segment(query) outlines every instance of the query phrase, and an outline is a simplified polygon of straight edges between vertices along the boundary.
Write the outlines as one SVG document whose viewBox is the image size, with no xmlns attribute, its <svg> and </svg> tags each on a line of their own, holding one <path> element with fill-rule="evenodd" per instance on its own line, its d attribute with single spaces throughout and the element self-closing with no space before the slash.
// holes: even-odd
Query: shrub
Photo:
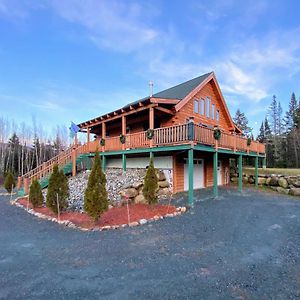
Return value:
<svg viewBox="0 0 300 300">
<path fill-rule="evenodd" d="M 69 189 L 68 182 L 67 178 L 63 172 L 63 170 L 59 171 L 58 165 L 54 165 L 53 171 L 49 179 L 48 189 L 47 193 L 46 202 L 46 206 L 51 209 L 54 213 L 58 213 L 57 202 L 57 196 L 58 198 L 59 207 L 60 211 L 62 211 L 67 208 L 68 204 L 67 200 L 69 195 Z"/>
<path fill-rule="evenodd" d="M 94 160 L 91 172 L 89 176 L 87 187 L 85 191 L 84 198 L 84 209 L 89 216 L 93 218 L 96 223 L 102 213 L 108 209 L 108 200 L 106 188 L 106 177 L 104 173 L 101 168 L 101 160 L 98 151 L 96 151 Z"/>
<path fill-rule="evenodd" d="M 144 197 L 148 203 L 149 204 L 154 204 L 158 202 L 157 192 L 158 188 L 158 180 L 155 168 L 154 167 L 153 160 L 151 157 L 150 162 L 150 163 L 145 176 L 144 181 L 144 186 L 142 191 L 144 196 Z"/>
<path fill-rule="evenodd" d="M 15 186 L 15 180 L 13 175 L 12 172 L 9 171 L 6 175 L 4 182 L 4 186 L 8 193 L 11 193 L 13 189 Z"/>
<path fill-rule="evenodd" d="M 32 184 L 30 185 L 29 200 L 33 207 L 38 207 L 42 205 L 43 203 L 43 196 L 41 186 L 38 180 L 33 180 Z"/>
</svg>

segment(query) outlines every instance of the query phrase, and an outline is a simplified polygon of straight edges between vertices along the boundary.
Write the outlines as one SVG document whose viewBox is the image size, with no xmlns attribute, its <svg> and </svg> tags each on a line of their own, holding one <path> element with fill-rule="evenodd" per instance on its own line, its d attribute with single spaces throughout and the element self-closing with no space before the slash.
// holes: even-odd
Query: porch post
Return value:
<svg viewBox="0 0 300 300">
<path fill-rule="evenodd" d="M 20 176 L 18 176 L 17 185 L 16 187 L 18 191 L 21 187 L 22 183 L 22 177 Z"/>
<path fill-rule="evenodd" d="M 122 166 L 124 173 L 126 170 L 126 156 L 124 152 L 122 155 Z"/>
<path fill-rule="evenodd" d="M 104 173 L 106 170 L 106 157 L 104 154 L 102 157 L 102 169 Z"/>
<path fill-rule="evenodd" d="M 122 135 L 126 136 L 126 118 L 123 114 L 122 119 Z M 125 150 L 125 144 L 122 144 L 122 150 Z"/>
<path fill-rule="evenodd" d="M 154 161 L 154 154 L 151 150 L 150 152 L 150 159 L 153 159 Z"/>
<path fill-rule="evenodd" d="M 30 182 L 29 178 L 27 178 L 25 177 L 23 182 L 24 188 L 24 193 L 25 195 L 29 194 L 29 188 Z"/>
<path fill-rule="evenodd" d="M 103 122 L 102 125 L 102 139 L 106 139 L 106 123 Z M 106 151 L 105 150 L 105 146 L 102 146 L 101 149 L 102 152 Z"/>
<path fill-rule="evenodd" d="M 218 153 L 216 150 L 213 154 L 213 171 L 214 181 L 213 179 L 214 184 L 213 189 L 214 197 L 218 197 L 218 169 L 217 171 L 218 167 Z"/>
<path fill-rule="evenodd" d="M 193 148 L 192 148 L 188 150 L 188 205 L 189 207 L 193 207 L 193 193 L 194 185 L 193 181 L 194 169 L 194 152 Z"/>
<path fill-rule="evenodd" d="M 149 129 L 154 129 L 154 109 L 155 108 L 151 107 L 149 109 Z M 151 139 L 150 142 L 150 148 L 154 147 L 153 146 L 153 139 Z"/>
<path fill-rule="evenodd" d="M 89 153 L 90 151 L 90 127 L 88 127 L 87 130 L 87 147 Z"/>
<path fill-rule="evenodd" d="M 255 186 L 257 189 L 258 185 L 258 156 L 256 156 L 255 159 Z"/>
<path fill-rule="evenodd" d="M 242 156 L 240 153 L 238 160 L 239 177 L 238 182 L 238 188 L 239 192 L 242 192 L 242 185 L 243 185 L 242 181 L 243 177 L 242 170 Z"/>
</svg>

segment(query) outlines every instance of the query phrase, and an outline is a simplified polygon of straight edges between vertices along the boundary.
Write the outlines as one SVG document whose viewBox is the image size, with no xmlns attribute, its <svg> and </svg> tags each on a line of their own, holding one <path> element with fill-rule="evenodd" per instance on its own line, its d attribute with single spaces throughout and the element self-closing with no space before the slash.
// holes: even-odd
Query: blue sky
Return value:
<svg viewBox="0 0 300 300">
<path fill-rule="evenodd" d="M 300 94 L 300 1 L 229 1 L 128 1 L 72 0 L 34 1 L 0 0 L 0 116 L 28 122 L 32 121 L 32 116 L 47 129 L 62 124 L 69 125 L 70 120 L 80 122 L 108 112 L 149 94 L 148 80 L 153 80 L 155 92 L 213 70 L 216 74 L 232 115 L 239 108 L 246 113 L 251 125 L 256 131 L 265 115 L 273 94 L 276 94 L 285 111 L 292 92 L 299 98 Z"/>
</svg>

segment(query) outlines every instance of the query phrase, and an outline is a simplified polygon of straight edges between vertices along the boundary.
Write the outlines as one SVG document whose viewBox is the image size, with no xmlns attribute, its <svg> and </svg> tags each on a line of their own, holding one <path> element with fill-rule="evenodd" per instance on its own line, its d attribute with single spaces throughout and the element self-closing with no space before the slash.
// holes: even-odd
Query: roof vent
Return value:
<svg viewBox="0 0 300 300">
<path fill-rule="evenodd" d="M 153 85 L 154 85 L 152 81 L 150 79 L 149 83 L 150 91 L 150 97 L 154 96 L 153 95 Z"/>
</svg>

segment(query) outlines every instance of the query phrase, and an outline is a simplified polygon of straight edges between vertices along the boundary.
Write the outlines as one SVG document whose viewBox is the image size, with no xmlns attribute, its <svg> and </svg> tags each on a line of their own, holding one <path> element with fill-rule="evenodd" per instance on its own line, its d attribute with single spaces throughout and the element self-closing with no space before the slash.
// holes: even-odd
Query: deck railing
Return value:
<svg viewBox="0 0 300 300">
<path fill-rule="evenodd" d="M 265 154 L 265 145 L 255 141 L 251 141 L 250 145 L 247 144 L 247 139 L 243 137 L 225 132 L 221 132 L 220 139 L 217 141 L 214 137 L 214 129 L 190 123 L 188 124 L 184 124 L 154 129 L 154 137 L 150 140 L 147 136 L 147 131 L 140 132 L 126 135 L 124 144 L 121 143 L 119 136 L 107 138 L 106 137 L 104 145 L 100 145 L 100 140 L 98 139 L 82 145 L 73 146 L 62 152 L 58 155 L 40 165 L 23 176 L 18 178 L 18 186 L 26 183 L 27 189 L 33 179 L 40 179 L 52 173 L 55 164 L 62 166 L 74 160 L 79 154 L 99 151 L 118 151 L 118 150 L 142 148 L 191 143 L 206 145 L 212 147 L 224 149 L 228 149 L 233 151 L 254 152 L 260 154 Z"/>
</svg>

